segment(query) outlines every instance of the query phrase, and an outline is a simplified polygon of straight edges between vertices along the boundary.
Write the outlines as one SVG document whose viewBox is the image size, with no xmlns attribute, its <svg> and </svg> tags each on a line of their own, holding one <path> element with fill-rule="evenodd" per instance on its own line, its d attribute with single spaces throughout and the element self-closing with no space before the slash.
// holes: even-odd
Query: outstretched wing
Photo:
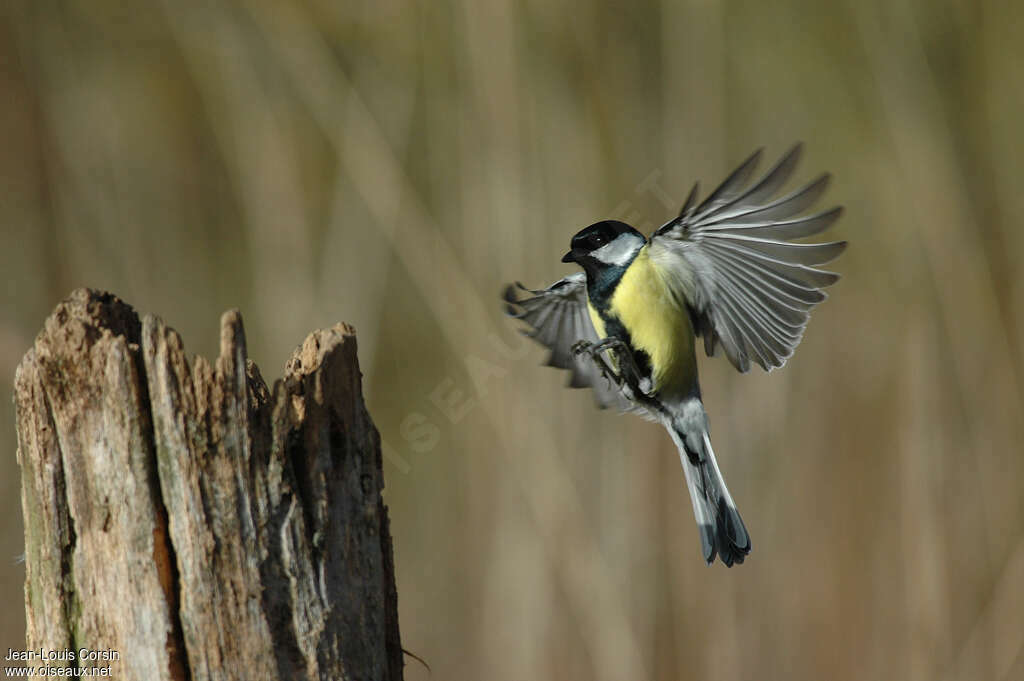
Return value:
<svg viewBox="0 0 1024 681">
<path fill-rule="evenodd" d="M 507 287 L 503 297 L 507 304 L 506 310 L 509 315 L 525 322 L 530 326 L 522 332 L 551 350 L 547 365 L 571 371 L 568 387 L 579 388 L 589 387 L 593 389 L 597 404 L 603 408 L 614 406 L 623 411 L 634 410 L 634 405 L 617 387 L 602 376 L 593 362 L 586 355 L 574 356 L 571 348 L 580 340 L 596 344 L 599 339 L 588 314 L 585 273 L 580 272 L 559 280 L 546 289 L 531 290 L 518 283 Z M 531 296 L 519 298 L 517 288 Z"/>
<path fill-rule="evenodd" d="M 830 177 L 827 173 L 801 188 L 780 198 L 773 198 L 792 175 L 802 150 L 799 143 L 757 182 L 750 183 L 762 154 L 759 149 L 698 205 L 696 184 L 686 201 L 678 218 L 663 225 L 650 237 L 650 255 L 678 300 L 690 309 L 696 333 L 703 336 L 707 355 L 712 356 L 720 343 L 732 363 L 741 373 L 749 370 L 751 359 L 767 371 L 783 365 L 801 340 L 811 309 L 827 297 L 821 289 L 835 283 L 840 275 L 816 268 L 840 255 L 847 242 L 797 243 L 790 241 L 824 232 L 841 215 L 842 207 L 803 215 L 826 190 Z"/>
</svg>

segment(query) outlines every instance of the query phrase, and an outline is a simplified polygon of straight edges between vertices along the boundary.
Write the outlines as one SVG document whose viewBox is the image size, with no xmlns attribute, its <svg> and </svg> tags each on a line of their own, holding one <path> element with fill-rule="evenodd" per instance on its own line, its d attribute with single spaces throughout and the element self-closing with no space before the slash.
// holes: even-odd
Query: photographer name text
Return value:
<svg viewBox="0 0 1024 681">
<path fill-rule="evenodd" d="M 34 662 L 71 661 L 120 661 L 120 654 L 117 650 L 109 649 L 91 649 L 82 647 L 76 650 L 70 649 L 47 649 L 41 648 L 30 650 L 19 650 L 10 647 L 4 661 L 13 662 Z"/>
</svg>

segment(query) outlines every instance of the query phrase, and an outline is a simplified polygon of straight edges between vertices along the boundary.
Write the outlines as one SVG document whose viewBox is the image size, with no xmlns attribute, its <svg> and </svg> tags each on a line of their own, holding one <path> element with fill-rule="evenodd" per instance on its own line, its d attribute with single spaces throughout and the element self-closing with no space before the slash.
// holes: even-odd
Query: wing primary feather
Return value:
<svg viewBox="0 0 1024 681">
<path fill-rule="evenodd" d="M 789 262 L 778 259 L 757 251 L 723 241 L 714 243 L 713 250 L 724 250 L 736 254 L 737 258 L 742 262 L 758 263 L 763 264 L 765 268 L 779 273 L 805 278 L 813 283 L 823 280 L 828 281 L 819 286 L 827 286 L 838 280 L 839 275 L 812 267 L 796 263 Z"/>
<path fill-rule="evenodd" d="M 522 318 L 535 328 L 535 332 L 532 336 L 540 342 L 547 344 L 545 340 L 545 333 L 551 329 L 549 322 L 550 319 L 558 314 L 560 305 L 559 303 L 555 302 L 542 307 L 538 305 L 534 308 L 535 316 Z"/>
<path fill-rule="evenodd" d="M 744 333 L 747 353 L 753 353 L 755 361 L 764 369 L 774 368 L 777 352 L 769 346 L 778 342 L 756 322 L 755 318 L 746 315 L 736 309 L 736 301 L 725 298 L 722 302 L 723 308 L 730 311 L 732 320 Z"/>
<path fill-rule="evenodd" d="M 768 255 L 772 255 L 792 264 L 819 265 L 829 262 L 839 256 L 847 245 L 845 241 L 839 241 L 809 244 L 801 243 L 793 243 L 785 241 L 727 233 L 716 233 L 712 238 L 716 240 L 728 241 L 751 250 L 757 250 Z"/>
<path fill-rule="evenodd" d="M 679 218 L 682 219 L 686 218 L 691 211 L 696 207 L 697 199 L 699 192 L 699 182 L 695 182 L 688 195 L 679 213 Z"/>
<path fill-rule="evenodd" d="M 558 368 L 568 368 L 572 365 L 566 341 L 567 334 L 571 334 L 571 329 L 566 327 L 571 320 L 571 315 L 566 314 L 564 307 L 560 305 L 557 317 L 553 321 L 554 332 L 552 333 L 550 345 L 551 351 L 546 365 Z"/>
<path fill-rule="evenodd" d="M 742 192 L 743 187 L 755 171 L 763 153 L 763 149 L 758 149 L 730 174 L 700 205 L 695 211 L 696 215 L 695 219 L 699 220 L 716 209 L 727 204 Z"/>
<path fill-rule="evenodd" d="M 806 312 L 802 316 L 802 320 L 793 326 L 773 316 L 773 311 L 762 303 L 761 304 L 742 288 L 734 285 L 729 282 L 725 298 L 729 298 L 755 321 L 759 321 L 763 330 L 769 332 L 780 341 L 790 343 L 799 339 L 806 322 Z"/>
<path fill-rule="evenodd" d="M 825 173 L 807 185 L 783 197 L 764 205 L 752 203 L 737 201 L 727 208 L 720 209 L 706 222 L 710 225 L 728 221 L 732 224 L 742 224 L 756 217 L 758 221 L 794 216 L 813 205 L 825 192 L 830 182 L 831 176 Z"/>
<path fill-rule="evenodd" d="M 717 303 L 721 305 L 723 314 L 739 332 L 743 339 L 742 354 L 749 357 L 752 352 L 754 358 L 763 368 L 766 359 L 761 353 L 759 346 L 755 341 L 758 335 L 751 325 L 751 320 L 743 314 L 738 313 L 732 300 L 727 297 L 723 297 Z"/>
<path fill-rule="evenodd" d="M 788 181 L 798 164 L 802 154 L 802 143 L 797 143 L 782 157 L 772 169 L 768 171 L 762 179 L 755 184 L 736 200 L 737 205 L 741 202 L 746 205 L 756 205 L 771 197 Z"/>
<path fill-rule="evenodd" d="M 688 195 L 679 213 L 678 217 L 672 219 L 660 226 L 650 237 L 653 238 L 671 231 L 675 229 L 684 223 L 688 222 L 693 213 L 697 208 L 697 201 L 699 193 L 699 182 L 695 182 Z"/>
<path fill-rule="evenodd" d="M 808 312 L 814 305 L 791 298 L 787 300 L 785 295 L 777 290 L 768 291 L 764 290 L 757 292 L 761 295 L 760 302 L 766 313 L 782 327 L 794 332 L 802 328 L 807 324 Z"/>
<path fill-rule="evenodd" d="M 542 317 L 538 318 L 534 337 L 537 341 L 550 348 L 557 337 L 558 317 L 558 309 L 545 309 L 541 311 Z"/>
<path fill-rule="evenodd" d="M 785 240 L 801 238 L 814 235 L 824 231 L 834 223 L 842 213 L 842 207 L 836 207 L 825 211 L 788 220 L 770 220 L 742 223 L 729 223 L 701 228 L 700 234 L 707 238 L 723 237 L 731 235 Z"/>
<path fill-rule="evenodd" d="M 730 361 L 741 373 L 749 372 L 749 358 L 745 349 L 746 339 L 731 317 L 713 309 L 712 313 L 712 323 L 716 332 L 718 332 L 721 343 Z M 727 332 L 723 335 L 720 331 Z"/>
<path fill-rule="evenodd" d="M 716 340 L 717 336 L 714 331 L 709 329 L 704 335 L 704 342 L 705 352 L 708 357 L 715 357 L 716 348 Z"/>
<path fill-rule="evenodd" d="M 770 281 L 765 278 L 774 276 L 770 271 L 755 270 L 755 265 L 748 261 L 734 259 L 728 254 L 719 254 L 719 261 L 723 267 L 738 277 L 764 291 L 778 292 L 785 298 L 778 301 L 789 306 L 798 305 L 802 309 L 823 302 L 827 295 L 819 289 L 791 282 L 774 274 L 776 281 Z M 753 279 L 756 273 L 760 280 Z"/>
<path fill-rule="evenodd" d="M 745 272 L 749 271 L 762 279 L 770 279 L 769 284 L 775 286 L 795 287 L 803 291 L 816 291 L 833 283 L 839 278 L 837 274 L 802 265 L 788 265 L 780 264 L 775 261 L 765 261 L 761 258 L 750 256 L 750 251 L 740 248 L 734 248 L 729 244 L 715 244 L 707 249 L 713 259 L 726 259 Z"/>
<path fill-rule="evenodd" d="M 770 316 L 766 310 L 757 306 L 742 296 L 736 296 L 731 302 L 736 313 L 745 313 L 744 321 L 748 322 L 748 327 L 755 335 L 749 339 L 754 346 L 759 342 L 763 344 L 767 344 L 776 355 L 788 357 L 791 351 L 799 342 L 805 328 L 801 326 L 794 330 L 787 330 L 780 327 Z"/>
<path fill-rule="evenodd" d="M 723 296 L 723 300 L 742 321 L 746 322 L 746 328 L 753 333 L 748 339 L 751 345 L 756 345 L 758 340 L 771 343 L 788 345 L 799 338 L 799 333 L 783 330 L 766 316 L 763 309 L 759 309 L 756 305 L 743 295 L 734 293 L 729 296 Z"/>
<path fill-rule="evenodd" d="M 771 298 L 777 305 L 782 305 L 788 308 L 803 310 L 821 303 L 827 298 L 827 294 L 819 288 L 811 287 L 804 284 L 795 282 L 768 270 L 762 270 L 753 263 L 738 261 L 726 255 L 721 260 L 723 267 L 766 296 Z"/>
<path fill-rule="evenodd" d="M 757 317 L 766 327 L 771 329 L 775 334 L 783 340 L 790 342 L 798 339 L 805 327 L 807 316 L 805 311 L 793 323 L 783 320 L 776 315 L 773 310 L 744 294 L 734 292 L 731 297 L 753 316 Z"/>
</svg>

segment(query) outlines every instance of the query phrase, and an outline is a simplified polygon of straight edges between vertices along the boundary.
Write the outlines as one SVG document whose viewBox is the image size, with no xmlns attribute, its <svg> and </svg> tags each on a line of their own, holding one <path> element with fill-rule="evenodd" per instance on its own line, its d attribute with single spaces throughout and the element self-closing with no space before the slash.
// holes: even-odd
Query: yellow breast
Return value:
<svg viewBox="0 0 1024 681">
<path fill-rule="evenodd" d="M 597 334 L 598 339 L 606 339 L 607 333 L 604 322 L 600 315 L 593 305 L 588 301 L 587 305 L 588 313 Z"/>
<path fill-rule="evenodd" d="M 648 247 L 645 245 L 623 276 L 610 301 L 610 312 L 618 317 L 629 333 L 634 347 L 647 353 L 651 360 L 652 378 L 655 390 L 662 392 L 688 391 L 697 379 L 693 332 L 688 312 L 677 305 L 664 281 L 650 260 Z M 603 338 L 603 325 L 597 331 Z"/>
</svg>

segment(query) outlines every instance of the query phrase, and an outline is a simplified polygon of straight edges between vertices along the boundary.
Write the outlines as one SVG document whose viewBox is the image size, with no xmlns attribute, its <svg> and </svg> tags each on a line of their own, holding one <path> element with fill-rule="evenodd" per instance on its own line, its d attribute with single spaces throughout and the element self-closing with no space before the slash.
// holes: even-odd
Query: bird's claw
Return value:
<svg viewBox="0 0 1024 681">
<path fill-rule="evenodd" d="M 592 353 L 593 348 L 593 344 L 585 340 L 579 340 L 571 346 L 571 351 L 574 356 L 577 357 L 585 353 Z"/>
<path fill-rule="evenodd" d="M 604 379 L 608 382 L 609 390 L 613 385 L 621 388 L 623 384 L 623 379 L 611 369 L 601 355 L 603 343 L 595 344 L 585 340 L 579 340 L 571 346 L 571 351 L 576 358 L 582 355 L 588 356 Z"/>
<path fill-rule="evenodd" d="M 641 376 L 628 345 L 620 339 L 612 337 L 594 343 L 584 340 L 578 341 L 570 347 L 574 356 L 588 355 L 608 384 L 609 390 L 613 386 L 627 393 L 627 397 L 634 400 L 638 397 L 645 398 L 652 398 L 656 392 L 649 377 Z M 615 371 L 601 355 L 605 350 L 611 350 L 620 366 L 625 370 Z"/>
</svg>

